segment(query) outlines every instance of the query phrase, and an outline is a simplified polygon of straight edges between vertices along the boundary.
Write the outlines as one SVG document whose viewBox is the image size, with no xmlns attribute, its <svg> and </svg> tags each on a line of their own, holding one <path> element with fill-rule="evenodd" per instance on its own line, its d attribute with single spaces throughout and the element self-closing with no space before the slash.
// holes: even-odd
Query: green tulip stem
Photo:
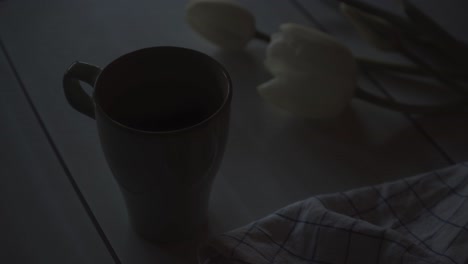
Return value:
<svg viewBox="0 0 468 264">
<path fill-rule="evenodd" d="M 433 105 L 419 105 L 400 103 L 391 99 L 389 99 L 374 95 L 358 87 L 357 88 L 355 93 L 355 97 L 378 106 L 392 110 L 405 113 L 418 114 L 426 114 L 445 113 L 449 113 L 458 112 L 464 108 L 466 109 L 468 105 L 468 101 L 459 101 L 457 102 Z"/>
<path fill-rule="evenodd" d="M 271 39 L 270 35 L 267 34 L 263 32 L 257 30 L 255 33 L 255 38 L 256 38 L 267 43 L 268 43 L 272 40 Z"/>
</svg>

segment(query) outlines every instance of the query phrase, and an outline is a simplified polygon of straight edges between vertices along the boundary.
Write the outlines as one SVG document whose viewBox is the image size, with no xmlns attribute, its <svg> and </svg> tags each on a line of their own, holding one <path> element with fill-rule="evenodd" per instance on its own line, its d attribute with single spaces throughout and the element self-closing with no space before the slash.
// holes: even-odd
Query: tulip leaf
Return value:
<svg viewBox="0 0 468 264">
<path fill-rule="evenodd" d="M 399 41 L 399 37 L 398 32 L 392 24 L 385 20 L 380 17 L 370 14 L 355 7 L 346 4 L 342 2 L 340 6 L 341 11 L 348 17 L 362 37 L 368 41 L 371 44 L 379 49 L 388 51 L 398 49 Z"/>
<path fill-rule="evenodd" d="M 363 1 L 349 0 L 340 2 L 360 10 L 363 12 L 370 14 L 383 19 L 387 21 L 396 27 L 397 27 L 405 33 L 405 35 L 412 35 L 416 34 L 412 25 L 405 19 L 397 15 L 369 4 Z"/>
<path fill-rule="evenodd" d="M 436 22 L 429 16 L 422 11 L 409 0 L 403 0 L 404 9 L 407 15 L 424 35 L 425 42 L 435 47 L 450 57 L 450 59 L 460 66 L 464 65 L 466 67 L 468 64 L 468 47 L 462 42 L 455 38 Z"/>
</svg>

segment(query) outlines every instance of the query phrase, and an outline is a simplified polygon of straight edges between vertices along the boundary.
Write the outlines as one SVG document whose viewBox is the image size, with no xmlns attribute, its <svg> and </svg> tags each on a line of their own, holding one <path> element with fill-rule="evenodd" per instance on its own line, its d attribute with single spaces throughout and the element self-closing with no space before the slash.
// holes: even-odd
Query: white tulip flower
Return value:
<svg viewBox="0 0 468 264">
<path fill-rule="evenodd" d="M 343 111 L 353 96 L 355 90 L 357 78 L 357 67 L 356 62 L 350 50 L 328 35 L 317 30 L 292 23 L 280 25 L 280 31 L 272 35 L 272 40 L 267 48 L 265 65 L 274 78 L 258 87 L 259 94 L 265 99 L 275 105 L 296 115 L 309 118 L 326 118 L 336 116 Z"/>
<path fill-rule="evenodd" d="M 236 2 L 228 0 L 191 0 L 187 6 L 186 11 L 186 20 L 193 29 L 208 40 L 225 49 L 242 49 L 249 41 L 255 37 L 256 32 L 254 16 L 247 10 L 237 4 Z"/>
<path fill-rule="evenodd" d="M 428 74 L 423 69 L 406 65 L 393 64 L 362 58 L 354 58 L 350 50 L 330 36 L 315 29 L 289 23 L 280 26 L 280 31 L 271 37 L 255 28 L 255 17 L 247 10 L 232 0 L 190 0 L 186 9 L 186 20 L 193 29 L 208 40 L 224 49 L 236 50 L 244 48 L 249 41 L 255 38 L 269 43 L 265 65 L 275 78 L 258 86 L 258 93 L 269 102 L 296 115 L 309 118 L 327 118 L 336 116 L 342 112 L 354 95 L 358 98 L 386 108 L 404 112 L 425 113 L 448 111 L 462 107 L 466 103 L 452 103 L 445 105 L 414 105 L 400 103 L 376 96 L 361 89 L 356 89 L 357 73 L 357 63 L 370 67 L 412 74 Z M 342 10 L 351 17 L 367 36 L 378 46 L 387 48 L 388 43 L 382 36 L 389 32 L 389 26 L 374 16 L 370 16 L 342 4 Z M 467 75 L 463 72 L 460 76 Z"/>
</svg>

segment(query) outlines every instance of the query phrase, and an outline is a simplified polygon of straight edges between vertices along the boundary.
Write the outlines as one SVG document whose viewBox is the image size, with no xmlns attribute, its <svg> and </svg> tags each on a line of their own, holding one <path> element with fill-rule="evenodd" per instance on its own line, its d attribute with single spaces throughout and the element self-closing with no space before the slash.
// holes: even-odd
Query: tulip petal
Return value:
<svg viewBox="0 0 468 264">
<path fill-rule="evenodd" d="M 338 93 L 327 84 L 314 82 L 309 76 L 296 76 L 292 78 L 282 76 L 276 77 L 267 82 L 260 85 L 257 89 L 262 98 L 276 106 L 298 116 L 309 118 L 328 118 L 336 116 L 341 113 L 348 104 L 353 94 L 354 88 L 348 94 Z"/>
<path fill-rule="evenodd" d="M 299 25 L 288 23 L 280 26 L 280 32 L 273 34 L 271 43 L 267 47 L 265 66 L 273 74 L 280 72 L 308 72 L 315 69 L 315 68 L 337 63 L 341 64 L 345 63 L 350 67 L 355 67 L 354 57 L 349 49 L 338 42 L 330 36 L 315 29 L 306 27 Z"/>
<path fill-rule="evenodd" d="M 192 29 L 214 44 L 226 49 L 241 49 L 255 36 L 255 20 L 253 16 L 250 12 L 233 1 L 227 0 L 191 0 L 187 6 L 186 11 L 186 19 Z"/>
<path fill-rule="evenodd" d="M 301 116 L 313 118 L 319 118 L 335 116 L 343 110 L 353 96 L 356 84 L 357 66 L 350 50 L 338 42 L 332 37 L 317 30 L 294 24 L 282 24 L 279 32 L 274 34 L 271 42 L 268 46 L 265 64 L 268 70 L 273 74 L 275 78 L 259 86 L 258 91 L 262 97 L 279 107 Z"/>
</svg>

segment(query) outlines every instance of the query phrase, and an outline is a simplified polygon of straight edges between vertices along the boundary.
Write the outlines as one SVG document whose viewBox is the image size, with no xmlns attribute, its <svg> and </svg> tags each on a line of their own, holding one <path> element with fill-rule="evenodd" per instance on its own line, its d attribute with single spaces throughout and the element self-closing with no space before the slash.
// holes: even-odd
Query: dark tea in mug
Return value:
<svg viewBox="0 0 468 264">
<path fill-rule="evenodd" d="M 109 108 L 108 113 L 111 118 L 125 126 L 140 130 L 151 131 L 168 131 L 177 130 L 196 125 L 214 114 L 221 105 L 222 101 L 222 93 L 215 91 L 203 92 L 210 89 L 209 87 L 215 85 L 208 80 L 196 82 L 193 80 L 184 80 L 184 78 L 171 77 L 165 77 L 161 78 L 156 78 L 150 82 L 137 84 L 124 90 L 109 103 Z"/>
</svg>

